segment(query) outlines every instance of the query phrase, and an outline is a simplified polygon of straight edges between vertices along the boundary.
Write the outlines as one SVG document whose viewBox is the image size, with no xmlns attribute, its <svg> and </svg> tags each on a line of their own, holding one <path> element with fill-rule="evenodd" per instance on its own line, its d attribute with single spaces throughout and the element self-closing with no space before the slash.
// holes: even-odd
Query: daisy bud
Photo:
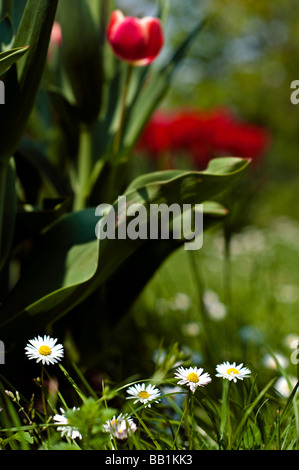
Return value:
<svg viewBox="0 0 299 470">
<path fill-rule="evenodd" d="M 15 397 L 12 391 L 6 390 L 5 389 L 5 394 L 10 398 L 14 400 L 15 400 Z"/>
</svg>

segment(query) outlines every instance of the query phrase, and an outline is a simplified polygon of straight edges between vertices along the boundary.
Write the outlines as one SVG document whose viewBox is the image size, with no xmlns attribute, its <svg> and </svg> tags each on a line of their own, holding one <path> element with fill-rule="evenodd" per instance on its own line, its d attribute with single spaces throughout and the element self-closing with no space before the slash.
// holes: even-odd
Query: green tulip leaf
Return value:
<svg viewBox="0 0 299 470">
<path fill-rule="evenodd" d="M 52 225 L 61 217 L 70 211 L 72 207 L 72 197 L 65 197 L 67 198 L 49 199 L 43 200 L 43 207 L 39 208 L 33 207 L 29 205 L 20 206 L 17 211 L 16 215 L 15 228 L 14 246 L 16 246 L 24 241 L 24 240 L 33 238 L 38 236 Z"/>
<path fill-rule="evenodd" d="M 102 61 L 101 50 L 99 42 L 99 34 L 97 30 L 95 21 L 88 3 L 84 0 L 65 0 L 59 3 L 58 10 L 58 20 L 61 25 L 63 40 L 63 64 L 69 84 L 70 83 L 74 99 L 74 104 L 78 111 L 80 120 L 86 124 L 90 124 L 94 123 L 100 110 L 102 99 Z"/>
<path fill-rule="evenodd" d="M 2 209 L 0 213 L 1 230 L 0 237 L 0 271 L 7 260 L 10 254 L 14 233 L 16 212 L 17 206 L 16 190 L 15 188 L 16 182 L 15 167 L 12 157 L 8 163 L 4 162 L 0 163 L 0 174 L 4 173 L 4 181 L 1 182 L 0 186 L 4 185 L 0 189 L 0 193 L 2 189 L 0 205 Z M 2 218 L 1 216 L 2 211 Z"/>
<path fill-rule="evenodd" d="M 8 160 L 15 152 L 23 135 L 26 125 L 34 105 L 38 92 L 43 74 L 48 52 L 48 48 L 52 27 L 56 12 L 58 0 L 28 0 L 26 4 L 16 36 L 14 46 L 17 50 L 25 46 L 29 46 L 26 54 L 18 60 L 15 66 L 10 68 L 6 74 L 4 79 L 5 87 L 5 95 L 6 106 L 0 107 L 0 125 L 2 138 L 0 144 L 0 160 Z"/>
<path fill-rule="evenodd" d="M 17 320 L 23 331 L 28 328 L 35 330 L 65 314 L 80 303 L 117 273 L 140 248 L 148 246 L 152 240 L 123 238 L 106 238 L 100 241 L 96 237 L 96 225 L 99 220 L 94 209 L 88 209 L 63 216 L 41 237 L 28 261 L 28 265 L 24 269 L 19 282 L 0 310 L 0 317 L 3 334 L 9 330 Z M 212 197 L 217 195 L 232 185 L 247 169 L 249 161 L 231 157 L 227 159 L 223 159 L 223 163 L 218 165 L 218 174 L 213 174 L 207 170 L 202 172 L 191 172 L 181 171 L 167 178 L 167 171 L 165 175 L 153 173 L 140 178 L 125 193 L 127 207 L 135 203 L 148 208 L 150 204 L 181 204 L 204 204 L 204 228 L 208 228 L 227 213 L 224 208 L 212 202 L 205 203 Z M 184 240 L 171 240 L 171 249 L 167 246 L 166 254 L 181 246 Z M 147 210 L 146 217 L 142 219 L 141 224 L 148 227 L 150 214 Z M 112 207 L 117 209 L 118 201 Z M 128 215 L 125 220 L 126 225 L 129 221 Z M 158 261 L 165 258 L 163 254 Z M 134 262 L 139 263 L 137 256 Z M 166 240 L 160 240 L 165 245 Z M 101 220 L 105 221 L 106 214 Z M 143 265 L 140 269 L 146 269 Z"/>
<path fill-rule="evenodd" d="M 26 46 L 24 47 L 20 47 L 12 49 L 11 50 L 0 53 L 0 75 L 4 73 L 7 70 L 21 58 L 28 51 L 29 47 L 30 46 Z"/>
</svg>

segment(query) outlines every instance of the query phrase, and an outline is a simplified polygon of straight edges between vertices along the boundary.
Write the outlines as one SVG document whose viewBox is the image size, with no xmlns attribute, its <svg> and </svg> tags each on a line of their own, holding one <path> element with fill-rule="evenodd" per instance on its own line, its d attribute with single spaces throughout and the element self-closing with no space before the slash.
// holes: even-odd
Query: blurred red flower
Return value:
<svg viewBox="0 0 299 470">
<path fill-rule="evenodd" d="M 120 10 L 114 10 L 111 15 L 107 31 L 107 38 L 114 52 L 119 58 L 136 66 L 145 66 L 150 64 L 158 55 L 164 43 L 164 39 L 162 27 L 158 18 L 149 17 L 145 17 L 141 19 L 133 17 L 125 17 Z"/>
<path fill-rule="evenodd" d="M 270 142 L 270 136 L 268 131 L 262 127 L 242 122 L 235 118 L 230 110 L 221 108 L 209 111 L 193 110 L 184 110 L 166 113 L 157 112 L 147 126 L 138 144 L 139 149 L 143 149 L 153 157 L 158 158 L 164 154 L 188 154 L 197 166 L 203 168 L 211 158 L 225 155 L 242 157 L 256 160 L 264 154 Z"/>
<path fill-rule="evenodd" d="M 157 112 L 147 125 L 144 131 L 141 139 L 139 143 L 140 148 L 144 149 L 150 153 L 154 157 L 158 157 L 167 152 L 171 149 L 172 145 L 171 138 L 171 129 L 172 121 L 171 117 L 166 114 L 159 112 Z"/>
</svg>

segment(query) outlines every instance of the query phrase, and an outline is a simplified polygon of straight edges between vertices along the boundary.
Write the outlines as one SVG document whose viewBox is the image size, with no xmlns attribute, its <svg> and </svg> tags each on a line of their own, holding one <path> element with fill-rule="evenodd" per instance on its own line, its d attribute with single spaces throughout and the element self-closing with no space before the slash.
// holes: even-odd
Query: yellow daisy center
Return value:
<svg viewBox="0 0 299 470">
<path fill-rule="evenodd" d="M 138 393 L 138 397 L 144 399 L 150 398 L 149 397 L 149 393 L 146 391 L 141 391 Z"/>
<path fill-rule="evenodd" d="M 51 350 L 49 346 L 45 345 L 41 346 L 38 350 L 38 352 L 42 355 L 47 356 L 51 354 Z"/>
<path fill-rule="evenodd" d="M 187 380 L 191 382 L 196 383 L 199 381 L 199 378 L 197 374 L 193 372 L 189 374 L 188 373 Z"/>
<path fill-rule="evenodd" d="M 233 373 L 234 374 L 239 374 L 239 370 L 238 370 L 235 368 L 230 368 L 227 370 L 227 374 L 230 375 Z"/>
</svg>

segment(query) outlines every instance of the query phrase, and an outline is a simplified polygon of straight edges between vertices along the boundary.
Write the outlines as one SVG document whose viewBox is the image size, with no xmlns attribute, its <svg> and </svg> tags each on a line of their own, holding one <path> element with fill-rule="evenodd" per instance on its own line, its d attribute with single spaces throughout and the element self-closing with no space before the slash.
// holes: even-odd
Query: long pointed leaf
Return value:
<svg viewBox="0 0 299 470">
<path fill-rule="evenodd" d="M 99 42 L 99 34 L 88 3 L 84 0 L 65 0 L 59 3 L 58 12 L 58 19 L 62 27 L 63 41 L 63 62 L 68 80 L 71 85 L 72 90 L 75 100 L 75 104 L 78 110 L 80 119 L 87 124 L 94 123 L 100 110 L 102 99 L 102 63 L 101 50 Z"/>
<path fill-rule="evenodd" d="M 21 58 L 28 50 L 29 46 L 25 46 L 27 47 L 21 47 L 15 48 L 5 52 L 0 53 L 0 74 L 2 74 Z"/>
<path fill-rule="evenodd" d="M 5 77 L 6 106 L 0 107 L 0 125 L 2 138 L 0 144 L 0 159 L 8 160 L 14 153 L 24 132 L 27 121 L 34 105 L 39 88 L 45 64 L 52 27 L 55 17 L 58 0 L 28 0 L 23 14 L 14 45 L 15 48 L 29 46 L 28 53 L 18 61 L 17 66 L 11 67 Z"/>
<path fill-rule="evenodd" d="M 15 321 L 22 325 L 22 332 L 28 328 L 35 329 L 47 322 L 52 321 L 71 310 L 110 278 L 142 247 L 152 240 L 140 239 L 132 240 L 128 238 L 107 238 L 99 243 L 95 235 L 95 227 L 98 220 L 93 209 L 67 214 L 45 233 L 29 262 L 20 281 L 0 310 L 0 316 L 3 335 L 13 326 Z M 153 174 L 153 182 L 148 181 L 142 185 L 138 184 L 136 189 L 132 189 L 126 193 L 127 205 L 136 203 L 148 208 L 150 204 L 166 203 L 168 206 L 173 203 L 186 204 L 199 204 L 218 194 L 235 182 L 248 167 L 248 161 L 235 158 L 223 159 L 222 172 L 215 175 L 209 172 L 182 172 L 174 177 L 157 181 Z M 215 217 L 223 217 L 223 208 L 208 205 L 204 217 L 212 219 L 205 226 L 210 225 Z M 171 244 L 172 251 L 180 246 L 183 240 L 174 240 Z M 150 215 L 148 210 L 142 224 L 148 227 Z M 162 257 L 157 257 L 157 264 L 170 253 L 162 249 Z M 43 264 L 41 269 L 41 259 Z"/>
<path fill-rule="evenodd" d="M 2 215 L 2 219 L 0 225 L 1 232 L 0 237 L 0 271 L 9 256 L 13 238 L 17 205 L 17 201 L 15 183 L 16 179 L 13 158 L 8 163 L 4 162 L 0 163 L 1 171 L 4 165 L 5 169 L 5 179 L 3 189 L 3 195 L 0 197 L 4 199 L 0 201 L 3 208 Z"/>
</svg>

